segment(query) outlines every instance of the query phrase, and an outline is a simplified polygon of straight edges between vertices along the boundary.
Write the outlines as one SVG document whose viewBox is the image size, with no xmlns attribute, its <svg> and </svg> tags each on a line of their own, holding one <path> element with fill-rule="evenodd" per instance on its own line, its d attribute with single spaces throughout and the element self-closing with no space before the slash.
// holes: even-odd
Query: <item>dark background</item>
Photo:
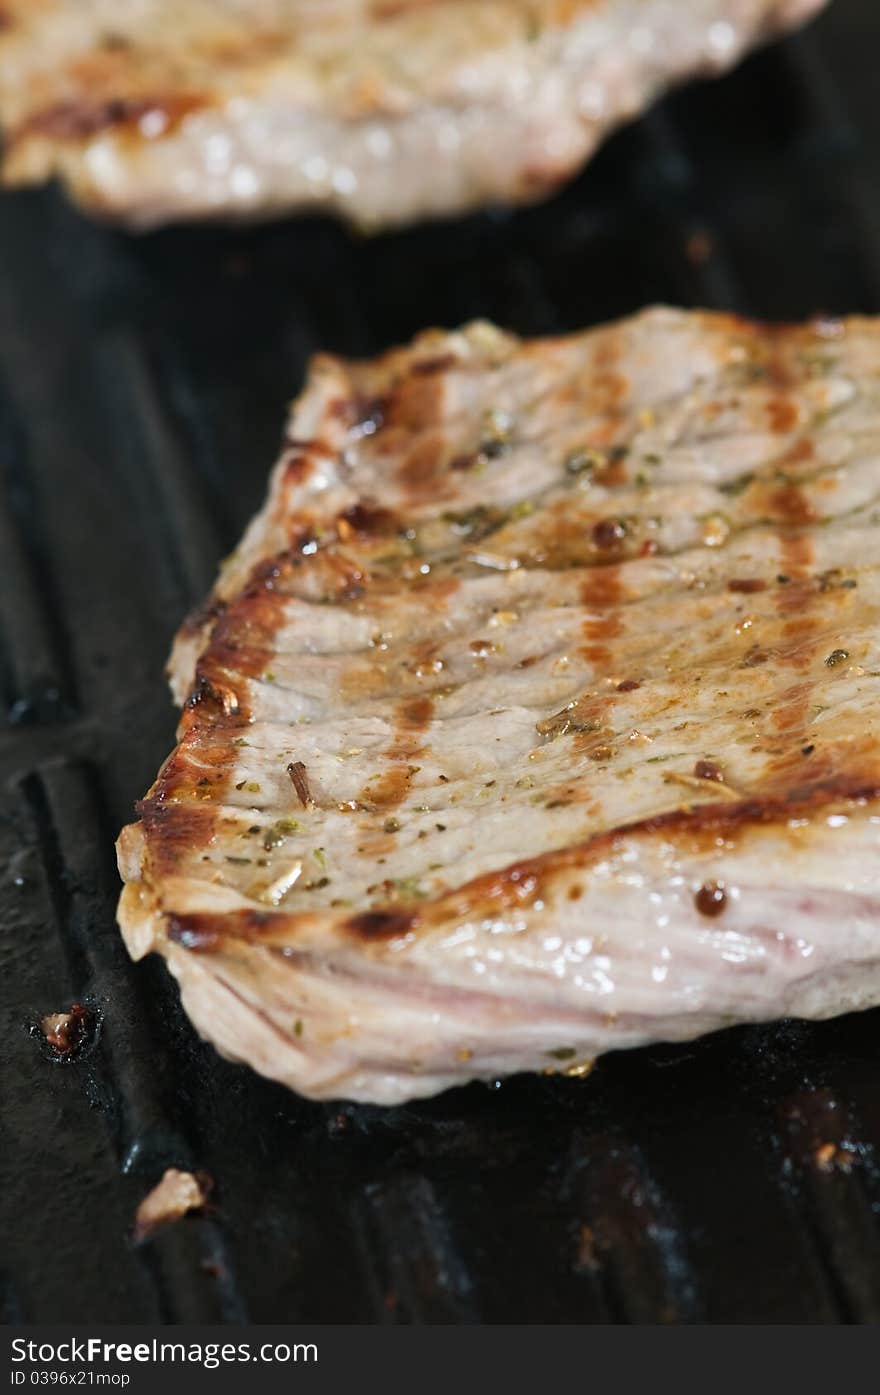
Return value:
<svg viewBox="0 0 880 1395">
<path fill-rule="evenodd" d="M 171 635 L 260 501 L 286 409 L 314 348 L 369 355 L 425 326 L 485 315 L 528 334 L 580 327 L 662 300 L 777 317 L 880 309 L 880 128 L 875 77 L 880 38 L 877 0 L 838 0 L 810 31 L 756 56 L 728 79 L 683 91 L 614 139 L 575 185 L 546 205 L 362 241 L 325 220 L 293 220 L 254 230 L 176 230 L 134 239 L 84 221 L 54 189 L 0 196 L 0 688 L 9 723 L 0 732 L 0 1210 L 0 1297 L 7 1321 L 335 1321 L 339 1322 L 880 1321 L 880 1092 L 878 1012 L 819 1026 L 786 1023 L 605 1059 L 587 1082 L 525 1077 L 394 1110 L 310 1104 L 220 1059 L 193 1036 L 160 963 L 130 966 L 114 925 L 114 838 L 172 743 L 174 717 L 162 675 Z M 136 1250 L 129 1235 L 136 1204 L 169 1164 L 207 1168 L 216 1184 L 212 1214 L 178 1224 Z M 101 1030 L 76 1064 L 53 1064 L 28 1026 L 79 999 L 92 1004 Z"/>
</svg>

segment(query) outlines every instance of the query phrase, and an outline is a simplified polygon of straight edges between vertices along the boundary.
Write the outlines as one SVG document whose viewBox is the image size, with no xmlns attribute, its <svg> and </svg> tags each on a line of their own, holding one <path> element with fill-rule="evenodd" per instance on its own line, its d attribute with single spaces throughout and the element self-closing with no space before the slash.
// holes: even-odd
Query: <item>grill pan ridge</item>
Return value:
<svg viewBox="0 0 880 1395">
<path fill-rule="evenodd" d="M 793 320 L 813 313 L 880 312 L 880 126 L 872 82 L 880 19 L 874 0 L 838 0 L 811 29 L 756 55 L 725 80 L 681 91 L 611 142 L 581 178 L 548 204 L 362 240 L 319 218 L 243 230 L 175 229 L 136 239 L 84 220 L 52 189 L 0 197 L 0 692 L 7 720 L 0 732 L 0 1042 L 0 1175 L 5 1241 L 0 1258 L 0 1305 L 5 1321 L 477 1323 L 880 1322 L 879 1011 L 821 1024 L 783 1023 L 605 1058 L 586 1082 L 528 1076 L 390 1110 L 310 1103 L 224 1061 L 194 1036 L 161 963 L 130 964 L 115 926 L 114 836 L 172 744 L 174 718 L 162 675 L 171 635 L 260 501 L 286 405 L 314 349 L 368 356 L 428 325 L 486 316 L 527 335 L 576 329 L 662 301 Z M 215 1182 L 211 1208 L 135 1246 L 130 1235 L 137 1204 L 168 1166 L 207 1170 Z M 96 1026 L 75 1061 L 52 1062 L 32 1029 L 40 1016 L 85 1002 Z"/>
</svg>

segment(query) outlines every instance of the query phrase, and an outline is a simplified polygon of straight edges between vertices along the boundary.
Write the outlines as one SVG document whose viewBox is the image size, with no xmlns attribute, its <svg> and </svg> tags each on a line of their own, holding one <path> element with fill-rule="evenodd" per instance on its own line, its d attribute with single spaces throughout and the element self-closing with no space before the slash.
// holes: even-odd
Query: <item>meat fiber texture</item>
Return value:
<svg viewBox="0 0 880 1395">
<path fill-rule="evenodd" d="M 457 212 L 500 201 L 525 202 L 547 194 L 582 166 L 606 134 L 680 80 L 729 68 L 747 49 L 811 17 L 826 0 L 38 0 L 0 0 L 0 120 L 5 134 L 4 180 L 21 185 L 60 175 L 77 201 L 91 211 L 141 227 L 200 217 L 256 218 L 307 208 L 328 209 L 367 230 Z"/>
<path fill-rule="evenodd" d="M 425 335 L 371 363 L 319 357 L 292 412 L 265 506 L 223 567 L 214 593 L 181 630 L 171 662 L 173 688 L 184 704 L 177 746 L 119 843 L 122 930 L 132 956 L 164 954 L 194 1024 L 225 1054 L 309 1096 L 393 1102 L 527 1069 L 585 1073 L 600 1052 L 791 1014 L 819 1018 L 880 1002 L 880 634 L 880 320 L 819 320 L 799 327 L 757 325 L 732 316 L 661 309 L 571 337 L 523 342 L 485 323 Z"/>
</svg>

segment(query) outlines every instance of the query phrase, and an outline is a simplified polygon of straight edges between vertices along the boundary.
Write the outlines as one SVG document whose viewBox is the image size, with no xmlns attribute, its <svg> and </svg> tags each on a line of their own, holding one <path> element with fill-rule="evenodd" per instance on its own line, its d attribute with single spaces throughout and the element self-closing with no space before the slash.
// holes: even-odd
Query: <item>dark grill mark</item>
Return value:
<svg viewBox="0 0 880 1395">
<path fill-rule="evenodd" d="M 366 940 L 383 940 L 400 937 L 410 932 L 417 923 L 417 916 L 412 912 L 393 909 L 382 909 L 362 912 L 346 920 L 343 928 L 353 936 Z"/>
<path fill-rule="evenodd" d="M 166 98 L 158 97 L 118 98 L 96 102 L 85 97 L 59 102 L 30 116 L 11 132 L 10 145 L 34 135 L 62 141 L 86 140 L 109 129 L 125 127 L 140 129 L 144 118 L 156 114 L 163 124 L 150 139 L 168 136 L 189 114 L 206 106 L 205 98 L 181 95 Z"/>
<path fill-rule="evenodd" d="M 397 531 L 399 524 L 397 518 L 390 510 L 364 502 L 359 502 L 340 514 L 336 521 L 336 531 L 341 541 L 346 542 L 354 538 L 361 540 L 376 536 L 392 534 Z"/>
<path fill-rule="evenodd" d="M 396 734 L 386 753 L 391 765 L 383 772 L 364 786 L 359 797 L 365 808 L 373 810 L 381 810 L 384 816 L 405 800 L 416 769 L 409 763 L 423 751 L 422 736 L 430 723 L 433 712 L 433 701 L 428 695 L 405 699 L 398 704 L 395 720 Z"/>
<path fill-rule="evenodd" d="M 746 579 L 732 580 L 728 582 L 727 588 L 731 593 L 752 594 L 760 592 L 766 589 L 766 582 L 760 579 L 755 578 L 751 579 Z"/>
<path fill-rule="evenodd" d="M 208 917 L 195 916 L 189 917 L 179 917 L 171 914 L 166 921 L 166 931 L 168 939 L 186 949 L 198 952 L 212 951 L 218 948 L 221 940 L 221 935 L 218 927 L 219 923 Z"/>
</svg>

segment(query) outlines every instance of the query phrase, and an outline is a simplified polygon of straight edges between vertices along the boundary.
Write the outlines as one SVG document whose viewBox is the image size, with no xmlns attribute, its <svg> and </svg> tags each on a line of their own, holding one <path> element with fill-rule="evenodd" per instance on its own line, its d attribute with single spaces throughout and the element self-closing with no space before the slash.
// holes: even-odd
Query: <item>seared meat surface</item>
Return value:
<svg viewBox="0 0 880 1395">
<path fill-rule="evenodd" d="M 791 1014 L 820 1017 L 880 1002 L 880 666 L 878 548 L 880 521 L 880 322 L 861 319 L 766 327 L 723 315 L 654 309 L 619 324 L 560 339 L 523 342 L 481 322 L 456 333 L 431 332 L 369 364 L 319 357 L 291 416 L 266 505 L 223 568 L 212 598 L 182 629 L 172 660 L 173 687 L 184 705 L 177 746 L 120 842 L 121 924 L 132 955 L 164 954 L 195 1025 L 225 1053 L 307 1094 L 392 1102 L 527 1068 L 585 1072 L 598 1053 L 651 1040 L 683 1040 L 727 1024 Z"/>
<path fill-rule="evenodd" d="M 0 117 L 5 137 L 4 178 L 11 184 L 37 182 L 58 173 L 85 207 L 140 227 L 191 217 L 263 217 L 303 207 L 328 208 L 367 228 L 457 212 L 492 202 L 529 200 L 545 195 L 584 163 L 608 131 L 637 112 L 675 81 L 730 67 L 750 46 L 810 17 L 823 0 L 323 0 L 4 0 L 0 4 Z"/>
</svg>

